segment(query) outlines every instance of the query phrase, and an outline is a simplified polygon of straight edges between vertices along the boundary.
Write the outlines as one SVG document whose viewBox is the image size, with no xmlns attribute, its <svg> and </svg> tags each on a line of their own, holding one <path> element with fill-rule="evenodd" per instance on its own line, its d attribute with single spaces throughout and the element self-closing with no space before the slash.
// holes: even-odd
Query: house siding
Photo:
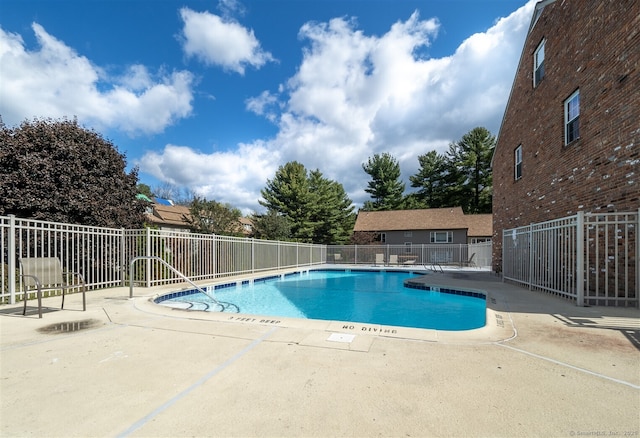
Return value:
<svg viewBox="0 0 640 438">
<path fill-rule="evenodd" d="M 527 36 L 498 139 L 493 161 L 493 268 L 499 270 L 502 263 L 502 230 L 572 215 L 579 211 L 592 212 L 620 212 L 637 210 L 640 204 L 640 2 L 636 0 L 559 0 L 545 6 L 539 18 Z M 564 102 L 575 90 L 580 90 L 580 138 L 565 146 L 564 133 Z M 533 55 L 543 38 L 545 42 L 545 76 L 534 89 L 533 82 Z M 522 144 L 522 178 L 514 179 L 514 149 Z"/>
<path fill-rule="evenodd" d="M 386 231 L 386 239 L 385 244 L 396 245 L 403 245 L 409 242 L 416 245 L 423 244 L 430 244 L 430 235 L 431 231 L 439 231 L 437 232 L 450 231 L 453 233 L 453 244 L 467 244 L 467 230 L 411 230 L 412 236 L 410 237 L 405 237 L 405 231 Z"/>
</svg>

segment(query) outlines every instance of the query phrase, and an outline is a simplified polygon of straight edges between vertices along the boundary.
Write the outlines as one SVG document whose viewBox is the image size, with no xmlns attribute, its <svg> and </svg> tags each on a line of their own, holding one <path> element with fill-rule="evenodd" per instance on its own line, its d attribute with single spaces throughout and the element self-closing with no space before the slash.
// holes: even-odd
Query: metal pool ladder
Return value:
<svg viewBox="0 0 640 438">
<path fill-rule="evenodd" d="M 239 307 L 232 303 L 223 302 L 219 301 L 211 294 L 197 285 L 191 280 L 163 259 L 157 256 L 137 256 L 132 259 L 130 263 L 129 272 L 130 294 L 130 298 L 133 298 L 133 267 L 136 261 L 144 259 L 151 260 L 155 260 L 160 262 L 180 277 L 209 298 L 218 306 L 220 307 L 220 312 L 223 312 L 231 307 L 235 309 L 235 313 L 239 313 Z"/>
</svg>

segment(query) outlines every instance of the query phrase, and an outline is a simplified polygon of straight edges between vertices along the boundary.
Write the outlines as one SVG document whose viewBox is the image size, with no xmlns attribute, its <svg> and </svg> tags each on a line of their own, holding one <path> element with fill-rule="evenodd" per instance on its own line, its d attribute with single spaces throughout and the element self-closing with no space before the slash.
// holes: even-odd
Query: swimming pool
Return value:
<svg viewBox="0 0 640 438">
<path fill-rule="evenodd" d="M 241 313 L 270 316 L 342 321 L 443 330 L 467 330 L 482 327 L 486 324 L 486 302 L 484 294 L 435 288 L 415 282 L 406 287 L 404 282 L 420 275 L 413 272 L 367 271 L 348 270 L 314 270 L 306 272 L 272 277 L 265 279 L 216 286 L 213 290 L 217 300 L 235 304 Z M 196 290 L 189 290 L 166 295 L 156 298 L 155 303 L 194 310 L 218 310 L 210 298 Z"/>
</svg>

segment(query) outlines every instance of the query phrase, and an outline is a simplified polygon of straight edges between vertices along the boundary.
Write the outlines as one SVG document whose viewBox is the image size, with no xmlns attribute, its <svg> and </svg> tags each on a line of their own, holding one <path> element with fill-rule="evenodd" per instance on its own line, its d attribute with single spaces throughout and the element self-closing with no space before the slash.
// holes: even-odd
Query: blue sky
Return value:
<svg viewBox="0 0 640 438">
<path fill-rule="evenodd" d="M 260 211 L 260 191 L 283 163 L 295 160 L 341 183 L 357 206 L 369 198 L 364 191 L 369 179 L 361 164 L 376 153 L 390 152 L 400 163 L 404 180 L 419 170 L 417 156 L 435 150 L 441 152 L 475 126 L 484 126 L 497 135 L 535 1 L 519 0 L 265 0 L 255 1 L 91 0 L 1 0 L 0 5 L 0 114 L 5 124 L 13 127 L 28 118 L 77 118 L 82 125 L 100 133 L 126 155 L 128 165 L 140 168 L 140 181 L 154 187 L 169 184 L 241 209 L 245 213 Z"/>
</svg>

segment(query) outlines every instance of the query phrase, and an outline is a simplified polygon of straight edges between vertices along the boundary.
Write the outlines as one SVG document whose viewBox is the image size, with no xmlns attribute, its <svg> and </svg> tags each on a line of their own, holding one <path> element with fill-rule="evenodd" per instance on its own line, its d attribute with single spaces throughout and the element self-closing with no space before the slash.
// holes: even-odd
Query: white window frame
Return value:
<svg viewBox="0 0 640 438">
<path fill-rule="evenodd" d="M 404 231 L 404 237 L 412 237 L 412 231 Z"/>
<path fill-rule="evenodd" d="M 544 77 L 545 71 L 544 67 L 545 53 L 545 44 L 547 40 L 543 39 L 536 49 L 534 53 L 533 60 L 534 65 L 533 68 L 534 73 L 533 76 L 533 84 L 534 88 L 537 87 Z"/>
<path fill-rule="evenodd" d="M 434 231 L 430 232 L 430 242 L 433 243 L 452 243 L 453 241 L 453 232 L 449 231 Z M 442 240 L 442 235 L 444 235 L 445 240 Z"/>
<path fill-rule="evenodd" d="M 519 145 L 514 151 L 514 180 L 518 180 L 522 178 L 522 145 Z"/>
<path fill-rule="evenodd" d="M 380 234 L 380 242 L 382 243 L 386 243 L 386 234 L 387 233 L 383 232 L 381 233 Z"/>
<path fill-rule="evenodd" d="M 564 120 L 565 146 L 580 138 L 579 122 L 580 114 L 580 90 L 578 89 L 567 98 L 564 103 Z"/>
</svg>

